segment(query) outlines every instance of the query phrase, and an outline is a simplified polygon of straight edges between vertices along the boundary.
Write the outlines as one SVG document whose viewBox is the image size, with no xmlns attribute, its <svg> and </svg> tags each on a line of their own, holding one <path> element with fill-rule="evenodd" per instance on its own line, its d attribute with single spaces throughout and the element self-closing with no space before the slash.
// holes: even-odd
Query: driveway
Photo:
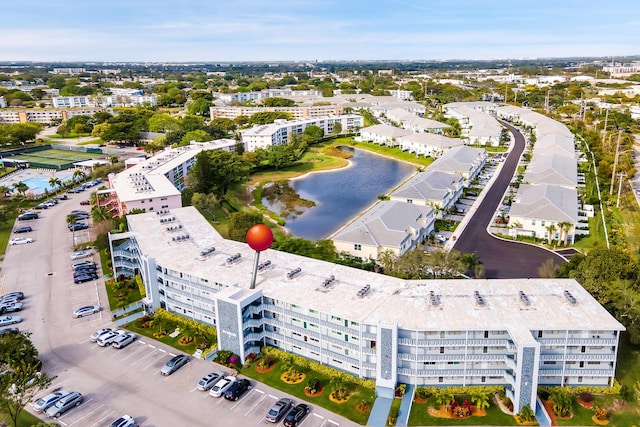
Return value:
<svg viewBox="0 0 640 427">
<path fill-rule="evenodd" d="M 503 278 L 530 278 L 539 277 L 538 268 L 550 258 L 558 266 L 566 260 L 558 255 L 541 247 L 519 242 L 504 240 L 489 234 L 487 230 L 516 170 L 519 159 L 525 147 L 525 138 L 516 128 L 506 123 L 502 123 L 514 134 L 514 143 L 510 152 L 491 187 L 484 190 L 484 195 L 476 211 L 466 224 L 463 231 L 457 238 L 453 248 L 462 253 L 475 253 L 484 265 L 486 270 L 486 278 L 490 279 Z"/>
</svg>

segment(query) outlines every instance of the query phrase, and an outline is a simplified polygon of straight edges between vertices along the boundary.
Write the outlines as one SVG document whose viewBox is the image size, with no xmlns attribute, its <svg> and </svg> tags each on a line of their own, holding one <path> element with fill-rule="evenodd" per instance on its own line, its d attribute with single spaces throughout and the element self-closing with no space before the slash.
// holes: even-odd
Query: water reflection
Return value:
<svg viewBox="0 0 640 427">
<path fill-rule="evenodd" d="M 349 147 L 340 148 L 352 152 L 350 167 L 326 172 L 309 174 L 300 179 L 290 180 L 288 189 L 279 182 L 269 196 L 263 195 L 263 204 L 278 213 L 284 212 L 288 215 L 286 227 L 293 235 L 314 240 L 326 238 L 350 220 L 376 202 L 379 195 L 384 195 L 415 172 L 415 166 Z M 279 192 L 283 197 L 277 197 Z"/>
</svg>

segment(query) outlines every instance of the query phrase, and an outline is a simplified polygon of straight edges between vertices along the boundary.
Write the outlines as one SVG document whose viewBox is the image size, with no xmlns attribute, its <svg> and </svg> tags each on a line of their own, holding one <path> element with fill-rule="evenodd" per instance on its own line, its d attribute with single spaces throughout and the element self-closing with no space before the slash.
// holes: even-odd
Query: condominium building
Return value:
<svg viewBox="0 0 640 427">
<path fill-rule="evenodd" d="M 168 148 L 150 158 L 135 162 L 130 162 L 125 170 L 117 174 L 112 174 L 108 176 L 109 189 L 98 191 L 98 206 L 106 207 L 113 215 L 120 216 L 134 209 L 146 211 L 155 211 L 182 207 L 181 191 L 185 188 L 185 178 L 189 170 L 195 163 L 195 156 L 202 151 L 209 150 L 233 150 L 237 142 L 232 139 L 222 139 L 217 141 L 199 143 L 193 142 L 189 145 L 173 148 Z"/>
<path fill-rule="evenodd" d="M 157 99 L 156 95 L 146 95 L 115 94 L 111 95 L 74 96 L 63 97 L 61 96 L 52 98 L 53 106 L 57 108 L 95 107 L 112 107 L 116 106 L 123 107 L 137 106 L 147 104 L 153 106 L 157 105 Z"/>
<path fill-rule="evenodd" d="M 84 115 L 91 116 L 100 111 L 106 111 L 114 115 L 114 110 L 102 108 L 82 107 L 84 108 L 67 108 L 45 109 L 16 109 L 12 108 L 0 110 L 0 123 L 21 123 L 34 122 L 49 125 L 55 121 L 65 120 L 78 115 Z"/>
<path fill-rule="evenodd" d="M 146 309 L 160 308 L 217 327 L 218 348 L 236 353 L 242 361 L 265 345 L 273 346 L 363 378 L 375 379 L 379 396 L 391 396 L 397 383 L 436 386 L 503 385 L 517 412 L 526 404 L 535 409 L 537 385 L 613 385 L 620 332 L 625 329 L 594 298 L 573 279 L 445 280 L 404 280 L 269 249 L 261 253 L 254 287 L 251 282 L 255 253 L 247 244 L 224 239 L 192 206 L 128 216 L 129 232 L 109 235 L 114 274 L 140 274 L 146 290 Z"/>
<path fill-rule="evenodd" d="M 363 126 L 364 120 L 362 116 L 354 115 L 343 115 L 341 116 L 330 116 L 293 121 L 281 120 L 277 120 L 272 124 L 257 126 L 241 131 L 242 141 L 247 151 L 254 151 L 258 148 L 266 148 L 273 145 L 287 145 L 290 136 L 294 133 L 302 134 L 305 129 L 310 126 L 316 126 L 322 129 L 325 135 L 333 133 L 335 124 L 340 123 L 342 131 L 346 132 L 355 131 Z"/>
<path fill-rule="evenodd" d="M 212 120 L 218 118 L 236 119 L 238 117 L 243 116 L 250 117 L 256 113 L 269 112 L 277 112 L 290 114 L 292 119 L 297 120 L 312 118 L 331 116 L 340 116 L 343 112 L 343 107 L 338 105 L 310 105 L 312 106 L 286 107 L 252 107 L 230 106 L 216 106 L 210 107 L 210 116 Z"/>
</svg>

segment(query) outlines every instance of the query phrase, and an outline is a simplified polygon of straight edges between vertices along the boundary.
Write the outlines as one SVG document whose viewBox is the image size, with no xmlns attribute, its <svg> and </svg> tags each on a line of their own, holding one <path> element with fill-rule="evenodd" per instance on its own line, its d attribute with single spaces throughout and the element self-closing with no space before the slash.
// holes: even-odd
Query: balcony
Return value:
<svg viewBox="0 0 640 427">
<path fill-rule="evenodd" d="M 263 327 L 264 323 L 263 319 L 243 319 L 242 326 L 243 329 L 250 328 L 258 328 Z"/>
</svg>

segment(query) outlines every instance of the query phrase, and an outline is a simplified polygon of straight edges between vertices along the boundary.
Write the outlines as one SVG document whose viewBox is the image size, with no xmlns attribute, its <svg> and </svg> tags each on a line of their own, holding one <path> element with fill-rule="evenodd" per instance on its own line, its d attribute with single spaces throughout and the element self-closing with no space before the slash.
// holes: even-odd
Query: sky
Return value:
<svg viewBox="0 0 640 427">
<path fill-rule="evenodd" d="M 640 0 L 597 1 L 593 0 L 341 0 L 47 0 L 2 1 L 0 36 L 0 61 L 139 62 L 195 62 L 357 60 L 434 60 L 597 56 L 610 57 L 640 54 Z"/>
</svg>

